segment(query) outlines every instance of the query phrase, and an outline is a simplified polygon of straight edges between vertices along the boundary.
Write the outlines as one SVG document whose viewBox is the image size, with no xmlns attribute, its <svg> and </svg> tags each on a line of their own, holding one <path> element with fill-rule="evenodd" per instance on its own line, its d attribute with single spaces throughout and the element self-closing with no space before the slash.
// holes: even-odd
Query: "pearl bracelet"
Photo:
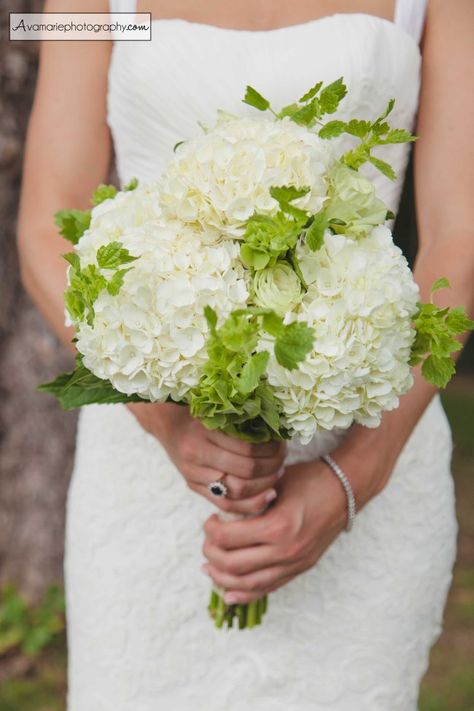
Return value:
<svg viewBox="0 0 474 711">
<path fill-rule="evenodd" d="M 338 478 L 345 492 L 347 500 L 347 518 L 346 531 L 350 531 L 352 528 L 356 513 L 356 505 L 353 490 L 348 478 L 330 455 L 323 455 L 321 458 L 328 466 Z"/>
</svg>

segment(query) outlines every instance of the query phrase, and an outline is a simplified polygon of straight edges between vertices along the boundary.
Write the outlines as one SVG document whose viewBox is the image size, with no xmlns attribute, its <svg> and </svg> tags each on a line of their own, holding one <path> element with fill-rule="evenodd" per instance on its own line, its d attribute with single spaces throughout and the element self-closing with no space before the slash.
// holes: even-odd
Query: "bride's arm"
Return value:
<svg viewBox="0 0 474 711">
<path fill-rule="evenodd" d="M 470 31 L 474 21 L 474 6 L 470 0 L 447 3 L 442 0 L 430 0 L 423 51 L 422 91 L 417 132 L 420 137 L 415 149 L 416 195 L 420 245 L 414 273 L 424 300 L 429 299 L 429 287 L 437 277 L 447 276 L 453 288 L 436 293 L 436 301 L 442 305 L 465 305 L 471 316 L 474 310 L 474 204 L 472 197 L 474 178 L 474 163 L 472 134 L 473 96 L 466 83 L 474 71 Z M 229 602 L 246 602 L 280 586 L 313 565 L 343 528 L 346 516 L 346 499 L 338 480 L 322 461 L 290 467 L 282 481 L 279 499 L 268 513 L 252 522 L 221 524 L 213 517 L 207 522 L 204 552 L 210 562 L 207 570 L 217 584 L 229 590 Z M 375 430 L 356 425 L 333 456 L 352 483 L 359 508 L 380 492 L 388 481 L 400 452 L 436 391 L 416 371 L 414 387 L 402 397 L 399 409 L 384 415 L 381 426 Z M 262 543 L 257 554 L 254 545 Z"/>
<path fill-rule="evenodd" d="M 63 294 L 66 282 L 66 263 L 60 255 L 70 250 L 70 244 L 60 238 L 53 222 L 54 211 L 68 207 L 82 209 L 89 207 L 89 197 L 95 187 L 106 179 L 110 162 L 111 142 L 106 117 L 107 73 L 112 42 L 66 41 L 40 43 L 40 65 L 36 92 L 27 135 L 18 226 L 18 243 L 23 283 L 33 299 L 56 333 L 67 346 L 71 345 L 72 334 L 64 325 Z M 69 0 L 49 0 L 44 11 L 53 12 L 79 10 L 83 12 L 99 10 L 102 3 L 106 10 L 107 2 L 99 3 L 95 0 L 84 0 L 80 3 Z"/>
</svg>

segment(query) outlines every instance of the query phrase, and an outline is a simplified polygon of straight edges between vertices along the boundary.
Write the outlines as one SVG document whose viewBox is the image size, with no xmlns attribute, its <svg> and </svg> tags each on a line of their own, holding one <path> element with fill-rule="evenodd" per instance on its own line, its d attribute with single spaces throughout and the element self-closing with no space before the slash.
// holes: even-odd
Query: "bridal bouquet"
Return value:
<svg viewBox="0 0 474 711">
<path fill-rule="evenodd" d="M 296 102 L 277 111 L 253 87 L 247 87 L 244 102 L 263 113 L 239 118 L 219 111 L 217 121 L 197 138 L 176 145 L 174 158 L 156 183 L 140 185 L 134 179 L 120 191 L 102 184 L 93 194 L 91 211 L 64 210 L 55 215 L 62 234 L 76 246 L 65 258 L 69 264 L 65 302 L 67 317 L 76 330 L 77 366 L 40 389 L 55 394 L 66 409 L 92 403 L 175 401 L 186 405 L 206 426 L 255 442 L 296 437 L 307 443 L 319 429 L 347 428 L 354 422 L 376 428 L 383 412 L 394 408 L 412 383 L 411 365 L 421 363 L 424 378 L 442 388 L 455 372 L 451 353 L 461 347 L 455 336 L 473 327 L 462 308 L 440 309 L 432 302 L 421 305 L 412 273 L 384 222 L 394 216 L 376 195 L 373 183 L 359 170 L 367 161 L 392 180 L 395 176 L 391 166 L 372 153 L 377 146 L 415 140 L 408 131 L 389 127 L 387 120 L 394 102 L 376 120 L 322 121 L 324 116 L 335 113 L 347 90 L 341 78 L 325 87 L 319 82 Z M 260 623 L 267 601 L 225 606 L 221 590 L 214 590 L 209 609 L 218 627 L 237 619 L 240 628 Z M 352 147 L 344 153 L 339 147 L 342 133 L 352 137 Z M 433 285 L 433 290 L 450 285 L 442 278 Z"/>
</svg>

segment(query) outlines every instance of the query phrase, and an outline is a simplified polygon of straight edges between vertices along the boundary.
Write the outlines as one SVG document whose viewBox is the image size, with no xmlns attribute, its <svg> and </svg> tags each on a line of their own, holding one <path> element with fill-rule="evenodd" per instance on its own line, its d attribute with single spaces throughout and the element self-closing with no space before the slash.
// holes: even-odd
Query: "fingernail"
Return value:
<svg viewBox="0 0 474 711">
<path fill-rule="evenodd" d="M 275 490 L 270 490 L 266 495 L 265 497 L 265 501 L 268 503 L 272 501 L 277 498 L 277 493 Z"/>
<path fill-rule="evenodd" d="M 227 593 L 224 597 L 224 602 L 229 605 L 237 604 L 238 601 L 235 595 L 229 594 L 228 596 Z"/>
<path fill-rule="evenodd" d="M 210 575 L 208 566 L 205 564 L 204 563 L 201 567 L 202 572 L 207 575 L 209 576 Z"/>
<path fill-rule="evenodd" d="M 280 478 L 282 477 L 285 472 L 285 465 L 282 465 L 278 471 L 277 473 L 277 477 Z"/>
</svg>

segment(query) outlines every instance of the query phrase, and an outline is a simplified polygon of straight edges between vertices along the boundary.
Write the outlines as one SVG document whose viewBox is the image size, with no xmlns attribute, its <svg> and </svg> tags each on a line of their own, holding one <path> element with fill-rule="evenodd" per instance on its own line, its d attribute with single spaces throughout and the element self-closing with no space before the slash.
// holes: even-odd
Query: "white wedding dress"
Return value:
<svg viewBox="0 0 474 711">
<path fill-rule="evenodd" d="M 202 524 L 213 510 L 210 504 L 190 491 L 158 441 L 143 431 L 125 406 L 91 406 L 83 409 L 79 425 L 76 463 L 68 498 L 66 569 L 69 652 L 69 711 L 395 711 L 415 711 L 419 684 L 427 666 L 430 647 L 438 637 L 455 554 L 456 528 L 452 479 L 450 473 L 451 435 L 439 398 L 435 398 L 424 414 L 401 455 L 386 489 L 358 514 L 351 534 L 342 533 L 315 567 L 272 595 L 269 610 L 262 627 L 244 632 L 215 630 L 206 612 L 211 581 L 201 573 Z M 396 96 L 392 125 L 413 128 L 417 109 L 421 59 L 418 42 L 423 23 L 424 1 L 398 1 L 395 23 L 364 14 L 341 14 L 271 31 L 237 31 L 175 19 L 154 21 L 152 42 L 117 42 L 114 46 L 109 78 L 108 113 L 120 178 L 124 182 L 135 176 L 144 181 L 155 179 L 171 156 L 174 143 L 199 133 L 198 121 L 211 122 L 218 107 L 234 113 L 253 113 L 241 100 L 246 83 L 251 83 L 277 106 L 288 104 L 319 80 L 331 81 L 342 75 L 350 89 L 340 115 L 373 118 Z M 383 157 L 394 165 L 399 177 L 394 183 L 376 174 L 377 192 L 394 211 L 397 207 L 407 159 L 407 146 L 386 146 Z M 290 444 L 291 461 L 315 458 L 334 447 L 341 435 L 319 435 L 307 446 Z M 133 10 L 133 2 L 119 2 L 116 10 Z"/>
</svg>

